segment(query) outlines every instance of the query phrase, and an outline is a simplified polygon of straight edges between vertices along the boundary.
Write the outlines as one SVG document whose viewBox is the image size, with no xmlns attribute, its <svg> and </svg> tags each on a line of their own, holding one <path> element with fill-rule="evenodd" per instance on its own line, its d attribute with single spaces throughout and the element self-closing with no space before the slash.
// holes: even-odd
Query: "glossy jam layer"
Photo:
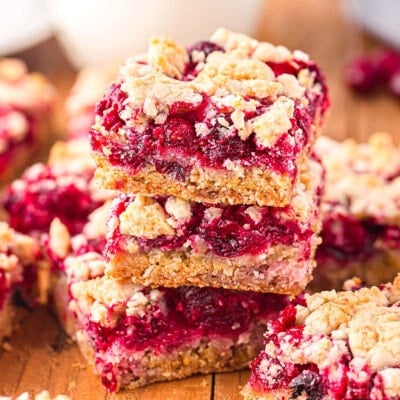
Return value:
<svg viewBox="0 0 400 400">
<path fill-rule="evenodd" d="M 180 287 L 176 289 L 161 288 L 162 300 L 141 315 L 128 316 L 124 314 L 120 317 L 113 328 L 106 328 L 95 322 L 89 320 L 86 327 L 97 353 L 103 353 L 112 352 L 112 346 L 120 346 L 128 350 L 141 351 L 151 348 L 155 354 L 167 353 L 203 338 L 227 338 L 237 341 L 240 334 L 248 332 L 251 323 L 257 320 L 264 320 L 274 317 L 287 303 L 287 297 L 279 295 L 208 288 L 188 287 Z M 113 370 L 117 367 L 110 363 L 104 367 L 102 381 L 110 391 L 114 391 L 117 386 L 114 375 L 105 373 Z M 121 315 L 121 304 L 117 304 L 115 309 L 109 309 L 110 315 Z M 149 289 L 144 289 L 143 292 L 147 297 Z"/>
<path fill-rule="evenodd" d="M 194 165 L 220 169 L 224 169 L 223 163 L 227 160 L 234 161 L 245 167 L 264 167 L 270 170 L 293 177 L 297 174 L 297 157 L 313 137 L 312 126 L 317 113 L 323 114 L 329 105 L 324 80 L 315 64 L 307 65 L 300 61 L 297 63 L 270 64 L 276 74 L 289 73 L 295 75 L 303 68 L 307 67 L 316 76 L 322 87 L 321 93 L 309 97 L 309 104 L 307 108 L 300 107 L 300 103 L 296 103 L 291 129 L 280 137 L 275 145 L 270 148 L 264 148 L 257 145 L 254 133 L 246 140 L 240 139 L 236 132 L 228 133 L 227 129 L 219 122 L 223 118 L 231 125 L 231 109 L 217 106 L 204 94 L 201 104 L 176 103 L 171 106 L 167 120 L 161 125 L 156 125 L 152 122 L 147 125 L 145 131 L 138 131 L 133 127 L 129 129 L 119 115 L 128 101 L 126 93 L 122 91 L 120 85 L 112 85 L 103 100 L 98 103 L 95 113 L 102 117 L 102 124 L 107 132 L 117 132 L 121 127 L 127 131 L 124 137 L 113 135 L 110 144 L 110 137 L 91 130 L 91 142 L 94 152 L 100 152 L 106 146 L 109 150 L 108 160 L 112 165 L 127 167 L 135 174 L 146 165 L 153 165 L 159 172 L 168 174 L 177 180 L 183 182 Z M 255 111 L 245 113 L 245 121 L 263 114 L 271 104 L 269 100 L 263 99 Z M 182 79 L 187 80 L 193 79 L 196 74 L 196 65 L 190 62 Z M 209 132 L 206 136 L 196 135 L 195 123 L 205 123 Z M 194 47 L 198 46 L 210 51 L 216 46 L 208 42 L 202 42 Z M 133 119 L 142 111 L 136 108 L 133 112 Z"/>
<path fill-rule="evenodd" d="M 383 225 L 371 219 L 365 220 L 360 220 L 350 215 L 338 214 L 324 219 L 321 235 L 323 243 L 318 247 L 316 257 L 318 261 L 322 262 L 327 259 L 333 259 L 344 262 L 366 260 L 375 254 L 380 249 L 400 249 L 400 227 L 388 225 Z"/>
<path fill-rule="evenodd" d="M 38 176 L 32 177 L 24 175 L 23 180 L 24 185 L 11 185 L 7 188 L 4 196 L 2 202 L 5 209 L 9 214 L 10 218 L 9 223 L 11 227 L 22 233 L 41 232 L 47 232 L 52 220 L 57 217 L 69 230 L 72 235 L 81 232 L 89 214 L 103 203 L 94 201 L 87 185 L 92 176 L 92 172 L 85 176 L 79 176 L 80 180 L 85 179 L 86 185 L 77 185 L 74 181 L 79 179 L 73 175 L 58 176 L 53 174 L 52 170 L 48 167 L 44 167 Z M 64 184 L 60 183 L 65 178 L 68 183 Z"/>
<path fill-rule="evenodd" d="M 272 245 L 291 245 L 295 242 L 309 243 L 311 237 L 314 233 L 311 228 L 312 221 L 302 224 L 296 220 L 296 215 L 289 205 L 284 208 L 264 207 L 256 209 L 260 212 L 259 219 L 256 223 L 246 211 L 250 207 L 241 205 L 221 206 L 210 206 L 200 203 L 191 203 L 191 218 L 176 229 L 177 234 L 173 236 L 162 235 L 154 239 L 147 239 L 140 237 L 134 237 L 141 251 L 148 252 L 153 249 L 170 250 L 182 248 L 184 244 L 189 242 L 192 248 L 196 251 L 198 246 L 207 246 L 208 251 L 222 257 L 236 257 L 246 255 L 257 255 L 263 253 Z M 129 236 L 122 235 L 117 228 L 109 239 L 105 254 L 116 254 L 124 247 L 122 242 L 129 240 Z M 113 218 L 119 220 L 121 214 L 133 200 L 133 196 L 120 196 L 120 202 L 113 208 Z M 219 211 L 220 215 L 210 220 L 207 216 L 211 207 L 215 210 Z M 157 202 L 165 207 L 166 197 L 156 197 Z M 305 258 L 309 257 L 310 247 L 306 246 Z M 293 215 L 292 220 L 286 215 Z"/>
</svg>

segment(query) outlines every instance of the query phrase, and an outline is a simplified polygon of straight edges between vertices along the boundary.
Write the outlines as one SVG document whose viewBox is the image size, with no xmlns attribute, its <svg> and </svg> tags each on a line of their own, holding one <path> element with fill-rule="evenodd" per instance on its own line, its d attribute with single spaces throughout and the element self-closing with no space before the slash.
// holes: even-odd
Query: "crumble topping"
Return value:
<svg viewBox="0 0 400 400">
<path fill-rule="evenodd" d="M 49 231 L 49 246 L 52 251 L 60 258 L 64 258 L 68 255 L 70 247 L 70 236 L 69 232 L 67 228 L 59 219 L 60 218 L 55 218 L 51 223 Z"/>
<path fill-rule="evenodd" d="M 129 204 L 125 211 L 120 214 L 120 229 L 121 233 L 139 237 L 143 237 L 147 239 L 153 239 L 162 235 L 174 235 L 175 231 L 172 226 L 168 223 L 167 217 L 162 206 L 154 200 L 149 197 L 141 195 L 137 195 L 132 203 Z"/>
<path fill-rule="evenodd" d="M 91 251 L 84 254 L 77 256 L 70 256 L 65 259 L 65 266 L 67 275 L 74 281 L 84 281 L 98 277 L 104 275 L 105 265 L 104 258 L 99 254 L 95 252 Z"/>
<path fill-rule="evenodd" d="M 400 395 L 400 369 L 398 368 L 387 368 L 382 371 L 380 375 L 382 377 L 383 383 L 383 387 L 384 385 L 386 395 L 390 397 L 395 397 Z"/>
<path fill-rule="evenodd" d="M 163 112 L 165 105 L 170 105 L 175 102 L 195 104 L 200 104 L 202 100 L 201 94 L 196 91 L 191 82 L 182 82 L 169 77 L 159 72 L 152 72 L 142 77 L 138 77 L 130 75 L 125 75 L 122 85 L 122 89 L 128 93 L 130 106 L 135 107 L 141 106 L 145 102 L 146 98 L 150 98 L 157 106 L 158 112 Z M 128 118 L 124 115 L 120 115 L 127 123 L 131 117 L 128 113 Z M 154 116 L 154 111 L 151 107 L 150 115 Z M 129 65 L 127 69 L 130 73 Z"/>
<path fill-rule="evenodd" d="M 274 145 L 279 135 L 288 131 L 291 127 L 291 123 L 290 118 L 293 118 L 294 108 L 294 102 L 287 98 L 281 97 L 271 106 L 269 110 L 252 121 L 252 126 L 258 142 L 264 147 L 270 147 Z"/>
<path fill-rule="evenodd" d="M 374 371 L 387 367 L 400 365 L 400 343 L 397 333 L 400 328 L 400 308 L 396 306 L 400 299 L 400 276 L 392 284 L 388 284 L 381 291 L 377 287 L 367 288 L 362 288 L 353 292 L 323 292 L 306 296 L 306 307 L 297 306 L 297 314 L 296 323 L 304 326 L 304 335 L 328 335 L 337 340 L 346 340 L 353 356 L 365 359 L 369 367 Z"/>
<path fill-rule="evenodd" d="M 128 94 L 129 101 L 120 113 L 120 117 L 129 125 L 133 116 L 132 108 L 141 107 L 145 117 L 152 119 L 157 123 L 164 123 L 169 107 L 174 103 L 184 103 L 198 105 L 203 101 L 203 94 L 208 95 L 215 104 L 228 105 L 232 108 L 231 115 L 232 123 L 242 140 L 246 140 L 254 130 L 260 145 L 267 147 L 273 145 L 277 137 L 291 128 L 290 118 L 293 118 L 294 106 L 293 99 L 299 99 L 304 96 L 306 88 L 295 76 L 284 73 L 276 78 L 274 72 L 264 61 L 269 61 L 267 54 L 271 53 L 270 47 L 276 48 L 268 43 L 261 43 L 246 36 L 221 29 L 210 39 L 223 46 L 226 52 L 212 51 L 192 81 L 179 81 L 189 58 L 186 49 L 169 38 L 161 37 L 151 39 L 148 55 L 149 66 L 135 58 L 131 58 L 121 70 L 122 89 Z M 245 111 L 255 110 L 257 106 L 257 99 L 269 98 L 277 101 L 263 115 L 248 123 L 245 122 Z M 207 126 L 196 124 L 196 131 L 199 136 L 207 135 Z M 286 52 L 283 47 L 278 47 L 274 59 L 282 60 L 282 55 Z M 230 128 L 230 123 L 221 116 L 219 120 L 221 125 Z M 310 84 L 303 76 L 305 83 Z M 289 51 L 287 56 L 293 56 Z M 308 103 L 305 97 L 303 102 Z"/>
<path fill-rule="evenodd" d="M 190 203 L 187 201 L 180 198 L 168 197 L 168 198 L 165 204 L 165 211 L 173 217 L 175 221 L 171 224 L 171 221 L 167 220 L 170 224 L 175 227 L 180 225 L 180 224 L 184 223 L 190 219 L 192 215 Z"/>
<path fill-rule="evenodd" d="M 298 79 L 296 79 L 293 75 L 287 74 L 283 74 L 279 76 L 278 76 L 277 80 L 283 85 L 283 93 L 284 95 L 293 99 L 298 99 L 302 97 L 305 93 L 306 87 L 301 84 Z"/>
<path fill-rule="evenodd" d="M 340 143 L 326 137 L 318 138 L 316 145 L 316 152 L 322 158 L 326 171 L 327 184 L 322 207 L 323 214 L 329 215 L 331 209 L 350 214 L 358 218 L 374 218 L 379 223 L 400 224 L 399 200 L 400 196 L 400 148 L 393 143 L 393 138 L 387 133 L 378 132 L 372 135 L 366 143 L 357 143 L 351 138 Z"/>
<path fill-rule="evenodd" d="M 107 230 L 107 226 L 108 212 L 111 205 L 111 201 L 109 200 L 103 205 L 92 212 L 88 217 L 88 221 L 84 227 L 83 230 L 84 235 L 89 239 L 94 239 L 106 236 Z"/>
<path fill-rule="evenodd" d="M 11 251 L 21 262 L 26 263 L 30 263 L 35 261 L 40 251 L 38 244 L 34 239 L 28 236 L 19 233 L 10 228 L 6 222 L 0 222 L 0 252 L 6 255 Z"/>
<path fill-rule="evenodd" d="M 161 72 L 170 77 L 180 79 L 184 70 L 185 66 L 189 60 L 189 57 L 185 48 L 171 39 L 166 37 L 155 37 L 150 40 L 150 44 L 148 54 L 148 61 L 156 70 Z"/>
</svg>

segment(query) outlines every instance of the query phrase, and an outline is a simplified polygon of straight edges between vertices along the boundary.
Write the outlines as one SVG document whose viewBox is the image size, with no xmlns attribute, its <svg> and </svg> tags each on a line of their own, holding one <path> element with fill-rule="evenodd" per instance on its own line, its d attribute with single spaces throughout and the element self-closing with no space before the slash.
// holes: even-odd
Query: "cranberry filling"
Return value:
<svg viewBox="0 0 400 400">
<path fill-rule="evenodd" d="M 162 305 L 153 305 L 146 315 L 122 316 L 113 328 L 104 327 L 90 320 L 87 327 L 97 350 L 103 352 L 116 343 L 128 349 L 139 351 L 150 348 L 157 352 L 166 352 L 183 345 L 186 341 L 207 337 L 217 336 L 231 338 L 236 340 L 240 334 L 247 331 L 255 316 L 259 319 L 272 317 L 287 304 L 287 296 L 210 288 L 188 287 L 183 286 L 178 288 L 160 288 L 164 300 Z M 142 290 L 146 296 L 149 290 L 147 288 Z M 111 313 L 118 312 L 111 309 Z"/>
<path fill-rule="evenodd" d="M 111 164 L 126 167 L 136 173 L 147 164 L 154 165 L 157 171 L 171 175 L 175 180 L 184 181 L 195 163 L 203 167 L 223 169 L 225 160 L 235 161 L 246 167 L 267 167 L 273 171 L 294 178 L 297 172 L 295 167 L 298 155 L 312 138 L 312 125 L 317 113 L 324 114 L 329 104 L 324 77 L 314 63 L 297 62 L 268 63 L 277 75 L 284 73 L 297 74 L 301 68 L 308 68 L 311 74 L 314 74 L 322 89 L 320 94 L 307 94 L 310 104 L 305 108 L 301 107 L 299 102 L 296 103 L 292 126 L 288 133 L 281 136 L 275 145 L 268 149 L 258 146 L 253 133 L 247 140 L 241 140 L 236 132 L 228 133 L 227 129 L 218 122 L 222 118 L 231 124 L 231 110 L 223 106 L 219 107 L 211 102 L 207 95 L 203 94 L 203 101 L 199 104 L 176 103 L 171 105 L 168 117 L 164 124 L 156 125 L 150 121 L 144 132 L 137 132 L 134 127 L 128 128 L 119 115 L 128 101 L 126 93 L 116 84 L 112 85 L 103 100 L 98 103 L 95 113 L 102 117 L 104 127 L 110 134 L 104 135 L 93 130 L 90 135 L 93 151 L 99 151 L 106 146 L 110 151 L 109 160 Z M 245 112 L 245 120 L 258 116 L 264 113 L 271 104 L 264 98 L 254 112 Z M 193 46 L 191 51 L 200 49 L 207 55 L 214 50 L 223 51 L 217 46 L 208 42 L 202 42 Z M 206 136 L 196 134 L 195 123 L 205 123 L 208 132 Z M 189 79 L 195 72 L 191 61 L 183 79 Z M 123 126 L 127 132 L 126 136 L 112 135 Z M 133 122 L 140 115 L 142 110 L 135 108 L 132 118 Z"/>
<path fill-rule="evenodd" d="M 58 217 L 61 221 L 69 230 L 72 235 L 81 232 L 89 214 L 103 203 L 93 200 L 87 186 L 85 188 L 75 185 L 73 179 L 66 185 L 61 185 L 57 183 L 58 176 L 54 175 L 52 171 L 49 167 L 43 167 L 43 171 L 36 178 L 23 177 L 23 182 L 27 185 L 21 190 L 10 185 L 7 189 L 2 202 L 5 209 L 9 214 L 10 218 L 9 222 L 10 226 L 20 232 L 28 234 L 35 231 L 46 232 L 54 218 Z M 89 182 L 92 173 L 86 175 L 78 176 Z M 68 175 L 67 178 L 74 178 Z"/>
<path fill-rule="evenodd" d="M 383 225 L 371 219 L 364 220 L 360 220 L 350 215 L 338 214 L 330 216 L 323 221 L 323 228 L 321 234 L 323 240 L 322 244 L 318 247 L 316 256 L 318 261 L 322 262 L 327 259 L 332 258 L 340 261 L 365 260 L 374 255 L 378 250 L 376 244 L 378 241 L 383 243 L 390 249 L 400 249 L 400 228 L 395 226 Z"/>
<path fill-rule="evenodd" d="M 218 205 L 221 215 L 210 220 L 206 216 L 206 211 L 211 207 L 201 203 L 191 203 L 191 209 L 192 215 L 190 219 L 179 227 L 177 235 L 171 236 L 162 235 L 154 239 L 147 239 L 139 237 L 135 237 L 142 251 L 147 252 L 155 248 L 166 250 L 180 249 L 188 240 L 195 250 L 199 239 L 207 245 L 208 249 L 216 255 L 224 257 L 236 257 L 246 255 L 257 255 L 267 250 L 269 246 L 277 244 L 290 245 L 296 241 L 305 242 L 312 236 L 313 232 L 309 225 L 302 227 L 295 219 L 291 220 L 281 217 L 286 212 L 290 213 L 290 205 L 284 208 L 264 207 L 259 209 L 261 214 L 259 221 L 255 222 L 246 211 L 249 206 L 237 205 Z M 121 243 L 129 237 L 115 230 L 107 245 L 106 254 L 116 254 L 121 248 Z M 129 196 L 120 196 L 121 201 L 113 211 L 115 218 L 119 218 L 133 198 Z M 156 200 L 162 205 L 166 202 L 166 197 L 157 197 Z M 306 252 L 303 257 L 308 258 L 310 253 Z"/>
</svg>

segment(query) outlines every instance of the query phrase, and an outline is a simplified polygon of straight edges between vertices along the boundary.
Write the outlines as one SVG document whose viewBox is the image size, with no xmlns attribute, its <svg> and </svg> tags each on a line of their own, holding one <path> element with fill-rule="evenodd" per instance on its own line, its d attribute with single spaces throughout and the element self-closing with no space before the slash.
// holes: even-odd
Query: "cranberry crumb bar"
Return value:
<svg viewBox="0 0 400 400">
<path fill-rule="evenodd" d="M 114 199 L 108 226 L 107 245 L 104 252 L 109 262 L 106 268 L 106 274 L 115 278 L 127 278 L 138 284 L 174 287 L 185 285 L 205 286 L 288 294 L 296 294 L 303 290 L 311 278 L 315 250 L 320 241 L 318 235 L 320 228 L 319 201 L 323 171 L 320 162 L 310 160 L 295 189 L 295 193 L 290 205 L 283 207 L 264 207 L 241 205 L 215 205 L 191 202 L 171 196 L 121 195 Z"/>
<path fill-rule="evenodd" d="M 104 216 L 108 208 L 107 204 L 90 215 L 90 220 L 79 235 L 69 237 L 66 227 L 61 235 L 63 227 L 58 223 L 52 224 L 51 237 L 64 238 L 63 248 L 68 249 L 69 255 L 58 261 L 64 272 L 59 274 L 53 288 L 53 295 L 60 319 L 67 332 L 77 340 L 83 354 L 94 368 L 108 390 L 115 391 L 123 387 L 136 387 L 158 381 L 177 379 L 194 374 L 239 369 L 247 365 L 250 360 L 262 347 L 262 334 L 268 320 L 273 317 L 288 304 L 288 298 L 282 295 L 185 286 L 174 288 L 152 288 L 136 285 L 126 280 L 109 279 L 104 276 L 105 262 L 101 252 L 104 245 L 106 225 Z M 50 253 L 58 250 L 53 247 Z"/>
<path fill-rule="evenodd" d="M 88 67 L 79 72 L 77 79 L 66 102 L 66 107 L 68 114 L 68 136 L 70 139 L 83 137 L 87 137 L 90 129 L 95 120 L 95 107 L 96 103 L 105 93 L 110 81 L 117 75 L 117 68 L 98 68 Z"/>
<path fill-rule="evenodd" d="M 250 380 L 242 392 L 246 400 L 292 399 L 333 400 L 398 400 L 400 396 L 400 340 L 399 336 L 400 318 L 400 275 L 392 283 L 379 287 L 360 288 L 357 280 L 345 283 L 350 290 L 341 292 L 325 291 L 311 295 L 306 295 L 304 301 L 299 300 L 285 308 L 277 318 L 269 323 L 265 338 L 265 349 L 252 363 Z"/>
<path fill-rule="evenodd" d="M 93 180 L 94 166 L 90 156 L 86 139 L 77 139 L 66 142 L 55 143 L 51 151 L 48 164 L 36 164 L 27 169 L 20 179 L 15 180 L 6 190 L 2 199 L 3 208 L 8 212 L 10 227 L 24 233 L 47 232 L 52 220 L 57 217 L 66 225 L 72 234 L 80 232 L 87 221 L 88 215 L 108 198 L 112 196 L 111 192 L 97 188 Z"/>
<path fill-rule="evenodd" d="M 358 144 L 352 138 L 340 143 L 322 136 L 317 142 L 315 150 L 323 161 L 326 171 L 326 189 L 321 208 L 323 226 L 321 234 L 323 241 L 317 252 L 317 267 L 314 271 L 314 279 L 311 285 L 313 289 L 323 289 L 340 288 L 344 281 L 357 275 L 370 285 L 392 280 L 400 270 L 400 148 L 394 144 L 391 136 L 385 133 L 376 133 L 371 136 L 367 142 Z"/>
<path fill-rule="evenodd" d="M 49 116 L 54 98 L 54 89 L 42 75 L 37 73 L 28 73 L 27 68 L 22 60 L 10 59 L 0 59 L 0 179 L 4 181 L 14 175 L 17 169 L 27 162 L 29 156 L 37 143 L 42 141 L 49 127 Z"/>
<path fill-rule="evenodd" d="M 291 52 L 283 46 L 274 46 L 222 28 L 216 31 L 209 41 L 196 43 L 187 49 L 167 37 L 152 38 L 147 54 L 130 59 L 121 70 L 120 74 L 96 108 L 96 122 L 91 132 L 91 145 L 98 167 L 96 174 L 103 187 L 120 190 L 126 193 L 178 196 L 186 200 L 218 204 L 248 204 L 262 206 L 285 206 L 289 203 L 302 166 L 318 133 L 329 104 L 324 78 L 316 64 L 300 51 Z"/>
<path fill-rule="evenodd" d="M 72 283 L 69 287 L 72 298 L 68 306 L 76 315 L 78 328 L 76 337 L 83 353 L 91 364 L 95 364 L 95 370 L 108 390 L 115 391 L 123 387 L 136 387 L 158 381 L 178 379 L 197 373 L 207 373 L 244 368 L 262 345 L 261 337 L 267 321 L 271 318 L 286 304 L 287 298 L 281 295 L 250 292 L 231 291 L 220 289 L 183 286 L 176 288 L 152 288 L 135 285 L 129 282 L 101 277 L 85 281 L 81 280 Z M 66 259 L 67 271 L 76 270 L 82 275 L 82 271 L 95 269 L 96 273 L 104 262 L 98 253 L 89 253 Z"/>
<path fill-rule="evenodd" d="M 18 286 L 26 296 L 33 294 L 33 288 L 36 275 L 36 264 L 41 258 L 41 252 L 38 243 L 33 239 L 27 236 L 17 233 L 4 222 L 0 222 L 0 341 L 11 333 L 15 311 L 12 302 L 12 294 Z"/>
</svg>

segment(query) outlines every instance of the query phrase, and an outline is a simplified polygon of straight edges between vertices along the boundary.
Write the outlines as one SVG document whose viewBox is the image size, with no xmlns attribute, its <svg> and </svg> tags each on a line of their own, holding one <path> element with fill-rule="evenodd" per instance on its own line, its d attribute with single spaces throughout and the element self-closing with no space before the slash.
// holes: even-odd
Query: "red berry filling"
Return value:
<svg viewBox="0 0 400 400">
<path fill-rule="evenodd" d="M 356 260 L 366 260 L 376 254 L 383 245 L 388 249 L 400 249 L 400 228 L 396 226 L 386 225 L 380 223 L 372 219 L 360 220 L 350 215 L 340 214 L 334 214 L 324 219 L 321 234 L 323 243 L 318 247 L 316 257 L 318 261 L 322 262 L 327 259 L 332 258 L 338 261 L 345 262 Z"/>
<path fill-rule="evenodd" d="M 237 257 L 245 255 L 257 255 L 266 251 L 270 246 L 278 244 L 290 245 L 297 241 L 307 243 L 304 258 L 308 258 L 310 254 L 310 238 L 314 233 L 310 225 L 310 221 L 302 224 L 296 220 L 295 216 L 290 220 L 286 215 L 295 214 L 289 205 L 285 208 L 263 207 L 258 209 L 260 213 L 259 218 L 255 221 L 246 211 L 249 206 L 237 205 L 219 205 L 212 208 L 218 210 L 220 215 L 210 220 L 206 213 L 212 207 L 201 203 L 190 203 L 192 216 L 177 228 L 177 234 L 173 236 L 162 235 L 154 239 L 147 239 L 140 237 L 135 237 L 141 251 L 148 252 L 153 249 L 172 250 L 180 248 L 186 243 L 190 243 L 191 247 L 195 250 L 199 242 L 206 244 L 209 251 L 221 257 Z M 109 238 L 105 254 L 115 254 L 124 248 L 124 242 L 130 238 L 116 229 Z M 112 212 L 114 218 L 118 220 L 129 204 L 134 200 L 133 196 L 121 195 Z M 154 199 L 165 208 L 166 197 L 158 197 Z"/>
<path fill-rule="evenodd" d="M 141 122 L 140 133 L 135 127 L 135 118 L 141 120 L 142 109 L 134 109 L 131 117 L 134 127 L 128 127 L 120 117 L 129 100 L 126 93 L 116 84 L 112 85 L 103 100 L 98 103 L 95 113 L 102 118 L 102 125 L 109 134 L 105 135 L 95 130 L 91 130 L 91 142 L 93 150 L 98 152 L 107 147 L 107 157 L 111 164 L 128 168 L 135 174 L 146 165 L 153 165 L 159 172 L 168 174 L 177 180 L 184 181 L 194 165 L 224 170 L 224 162 L 228 160 L 235 161 L 245 167 L 266 167 L 272 171 L 287 175 L 294 179 L 297 172 L 296 165 L 299 155 L 312 139 L 313 122 L 318 114 L 324 114 L 329 104 L 324 78 L 314 63 L 307 64 L 301 61 L 280 63 L 269 63 L 276 74 L 289 73 L 295 75 L 303 68 L 307 68 L 321 86 L 321 93 L 307 93 L 309 104 L 305 108 L 298 100 L 295 104 L 295 109 L 291 129 L 280 137 L 274 145 L 268 148 L 258 145 L 254 133 L 245 140 L 241 140 L 234 128 L 231 132 L 220 122 L 223 120 L 232 125 L 231 114 L 233 110 L 225 106 L 214 104 L 208 96 L 203 93 L 203 101 L 199 104 L 188 104 L 176 103 L 171 105 L 165 123 L 158 125 L 150 121 L 143 131 Z M 263 114 L 272 105 L 268 99 L 261 99 L 255 111 L 245 112 L 245 121 Z M 210 42 L 202 42 L 193 46 L 191 51 L 200 49 L 207 55 L 214 50 L 223 50 Z M 190 61 L 183 80 L 193 79 L 195 68 Z M 207 131 L 206 135 L 196 133 L 197 123 L 203 123 Z M 125 130 L 125 135 L 116 134 L 121 127 Z"/>
<path fill-rule="evenodd" d="M 38 173 L 33 174 L 28 171 L 23 175 L 22 180 L 16 182 L 8 187 L 2 201 L 3 206 L 10 216 L 9 225 L 21 233 L 46 232 L 54 218 L 59 218 L 64 225 L 68 228 L 71 234 L 75 234 L 81 232 L 89 214 L 103 203 L 92 199 L 88 186 L 93 172 L 89 170 L 86 174 L 76 175 L 66 173 L 58 175 L 53 172 L 51 168 L 43 165 Z"/>
<path fill-rule="evenodd" d="M 127 350 L 142 351 L 146 349 L 151 349 L 156 353 L 168 353 L 179 347 L 184 346 L 202 338 L 227 338 L 237 341 L 240 334 L 248 331 L 251 321 L 271 318 L 287 304 L 287 297 L 278 295 L 209 288 L 189 287 L 180 287 L 175 289 L 167 288 L 158 289 L 162 295 L 162 301 L 154 305 L 143 315 L 136 315 L 132 316 L 122 315 L 112 328 L 103 327 L 96 322 L 88 321 L 86 328 L 98 353 L 105 353 L 116 346 Z M 101 372 L 105 386 L 111 391 L 115 391 L 118 386 L 116 368 L 110 364 L 105 364 Z M 120 314 L 121 304 L 116 304 L 114 308 L 108 311 L 113 315 Z M 142 292 L 147 296 L 150 290 L 146 288 Z"/>
</svg>

